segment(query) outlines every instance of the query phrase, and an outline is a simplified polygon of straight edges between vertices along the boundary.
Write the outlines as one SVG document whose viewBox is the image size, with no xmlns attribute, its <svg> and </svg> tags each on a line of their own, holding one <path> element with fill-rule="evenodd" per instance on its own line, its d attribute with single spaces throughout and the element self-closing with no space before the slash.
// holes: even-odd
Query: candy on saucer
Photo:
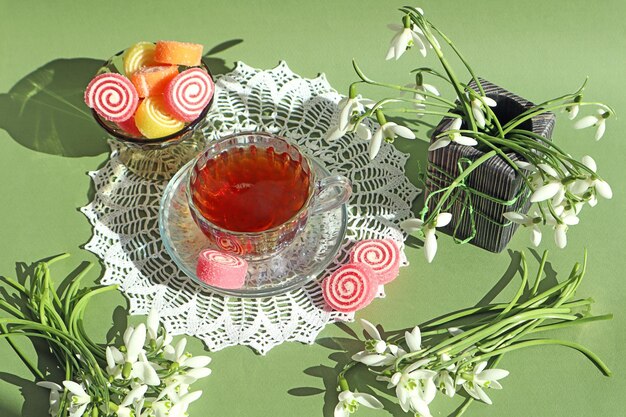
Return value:
<svg viewBox="0 0 626 417">
<path fill-rule="evenodd" d="M 87 106 L 95 110 L 103 119 L 115 122 L 122 122 L 131 118 L 137 108 L 139 99 L 137 90 L 131 82 L 125 77 L 119 74 L 113 73 L 103 73 L 92 79 L 85 90 L 84 99 Z"/>
<path fill-rule="evenodd" d="M 176 66 L 168 65 L 166 66 L 160 66 L 144 67 L 134 72 L 130 78 L 132 82 L 135 86 L 140 97 L 149 97 L 163 94 L 163 93 L 170 82 L 178 73 L 178 69 Z"/>
<path fill-rule="evenodd" d="M 374 272 L 379 284 L 385 284 L 390 282 L 396 278 L 399 273 L 400 261 L 400 252 L 397 243 L 390 239 L 375 239 L 371 240 L 365 240 L 357 243 L 352 249 L 350 260 L 354 263 L 360 263 L 368 265 Z"/>
<path fill-rule="evenodd" d="M 131 76 L 135 72 L 143 67 L 150 66 L 154 66 L 158 65 L 154 59 L 155 49 L 156 47 L 154 43 L 142 41 L 144 42 L 139 42 L 126 49 L 123 56 L 123 61 L 124 71 L 127 76 Z"/>
<path fill-rule="evenodd" d="M 364 264 L 359 264 L 351 263 L 343 266 L 324 279 L 322 286 L 323 297 L 328 305 L 335 310 L 342 312 L 353 312 L 363 308 L 369 304 L 375 297 L 378 287 L 378 283 L 373 271 L 370 267 Z"/>
<path fill-rule="evenodd" d="M 199 254 L 196 272 L 198 278 L 207 284 L 215 287 L 227 289 L 236 289 L 241 288 L 244 284 L 248 266 L 247 262 L 242 258 L 216 250 L 206 249 Z"/>
<path fill-rule="evenodd" d="M 159 41 L 156 43 L 155 56 L 155 60 L 162 64 L 189 66 L 199 66 L 201 62 L 203 47 L 201 44 L 197 44 L 185 42 L 169 41 Z"/>
<path fill-rule="evenodd" d="M 169 115 L 165 109 L 163 96 L 155 96 L 144 99 L 139 106 L 135 114 L 135 122 L 138 129 L 146 138 L 158 138 L 172 134 L 182 129 L 186 124 Z"/>
<path fill-rule="evenodd" d="M 199 117 L 203 109 L 209 104 L 214 92 L 214 84 L 208 73 L 202 69 L 198 68 L 192 68 L 182 72 L 173 78 L 166 88 L 164 95 L 166 107 L 172 114 L 180 120 L 189 122 L 194 120 Z"/>
</svg>

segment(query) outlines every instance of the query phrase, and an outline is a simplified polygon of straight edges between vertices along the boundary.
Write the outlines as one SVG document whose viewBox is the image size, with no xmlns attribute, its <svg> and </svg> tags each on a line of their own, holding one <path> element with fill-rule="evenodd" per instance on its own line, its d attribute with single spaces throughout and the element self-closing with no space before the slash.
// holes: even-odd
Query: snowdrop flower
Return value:
<svg viewBox="0 0 626 417">
<path fill-rule="evenodd" d="M 91 402 L 91 398 L 86 392 L 83 386 L 76 383 L 72 381 L 63 381 L 63 386 L 73 394 L 70 398 L 71 403 L 69 411 L 70 411 L 69 417 L 80 417 L 84 414 L 86 409 Z"/>
<path fill-rule="evenodd" d="M 437 140 L 431 144 L 428 150 L 433 151 L 447 146 L 453 142 L 463 145 L 468 146 L 475 146 L 478 142 L 473 138 L 461 135 L 460 131 L 462 124 L 462 120 L 459 118 L 455 118 L 448 129 L 444 132 L 439 135 Z"/>
<path fill-rule="evenodd" d="M 119 405 L 117 410 L 115 412 L 118 417 L 140 417 L 133 408 L 130 408 L 130 406 L 139 402 L 142 401 L 143 397 L 148 389 L 148 385 L 140 385 L 130 391 Z"/>
<path fill-rule="evenodd" d="M 418 326 L 415 326 L 411 332 L 405 331 L 405 339 L 408 346 L 410 352 L 416 352 L 422 350 L 421 343 L 421 332 Z"/>
<path fill-rule="evenodd" d="M 470 373 L 463 373 L 457 378 L 456 385 L 462 385 L 465 391 L 471 396 L 476 399 L 481 400 L 486 403 L 491 405 L 492 401 L 485 392 L 484 388 L 502 389 L 502 385 L 497 381 L 509 375 L 509 372 L 501 369 L 485 369 L 487 365 L 486 361 L 478 363 Z"/>
<path fill-rule="evenodd" d="M 126 349 L 126 354 L 125 363 L 132 363 L 136 362 L 140 352 L 143 352 L 143 348 L 146 340 L 146 328 L 145 324 L 141 323 L 135 328 L 130 327 L 125 333 L 124 338 Z"/>
<path fill-rule="evenodd" d="M 166 415 L 169 417 L 187 417 L 187 410 L 190 404 L 200 398 L 202 394 L 202 391 L 195 391 L 186 394 L 181 397 L 179 401 L 174 404 L 168 411 Z"/>
<path fill-rule="evenodd" d="M 478 127 L 483 128 L 485 127 L 485 117 L 484 113 L 485 105 L 492 107 L 496 107 L 497 104 L 496 101 L 489 97 L 485 96 L 481 96 L 473 99 L 470 101 L 471 109 L 474 118 Z"/>
<path fill-rule="evenodd" d="M 359 405 L 374 409 L 383 409 L 383 404 L 375 397 L 369 394 L 354 392 L 354 393 L 348 390 L 343 390 L 338 396 L 339 401 L 334 411 L 334 417 L 347 417 L 351 414 L 355 413 Z"/>
<path fill-rule="evenodd" d="M 453 374 L 456 370 L 456 367 L 453 363 L 444 369 L 438 372 L 433 381 L 439 390 L 441 391 L 450 398 L 454 397 L 456 390 Z M 445 353 L 441 355 L 441 361 L 444 362 L 450 361 L 450 356 Z"/>
<path fill-rule="evenodd" d="M 143 383 L 151 386 L 155 386 L 160 385 L 160 379 L 153 364 L 149 362 L 145 354 L 142 351 L 139 355 L 138 360 L 132 364 L 132 370 L 130 376 L 132 378 L 137 378 Z"/>
<path fill-rule="evenodd" d="M 437 88 L 433 85 L 427 83 L 423 83 L 420 79 L 419 75 L 416 83 L 407 84 L 403 87 L 417 91 L 413 93 L 413 99 L 419 101 L 413 105 L 419 109 L 423 109 L 427 107 L 423 103 L 427 98 L 421 93 L 423 92 L 431 94 L 431 95 L 440 96 L 440 93 Z M 422 116 L 424 114 L 417 114 L 418 116 Z M 406 93 L 404 90 L 400 94 Z"/>
<path fill-rule="evenodd" d="M 329 130 L 326 135 L 326 141 L 333 141 L 343 136 L 349 131 L 355 129 L 358 136 L 363 139 L 368 139 L 372 137 L 369 129 L 364 123 L 359 123 L 356 127 L 353 122 L 353 118 L 363 113 L 366 107 L 371 107 L 375 102 L 371 100 L 362 98 L 360 94 L 353 98 L 345 97 L 338 103 L 339 119 L 337 124 L 334 128 Z"/>
<path fill-rule="evenodd" d="M 503 214 L 506 219 L 514 223 L 527 227 L 531 229 L 531 234 L 530 236 L 532 244 L 536 247 L 540 244 L 542 237 L 542 233 L 539 227 L 539 223 L 542 221 L 541 217 L 535 216 L 530 216 L 525 214 L 514 212 L 507 212 Z"/>
<path fill-rule="evenodd" d="M 386 122 L 377 129 L 372 138 L 369 145 L 369 156 L 372 161 L 375 158 L 379 151 L 382 144 L 383 139 L 394 139 L 398 136 L 408 139 L 415 139 L 415 134 L 411 130 L 406 127 L 398 125 L 393 122 Z"/>
<path fill-rule="evenodd" d="M 386 57 L 386 61 L 394 58 L 397 60 L 403 55 L 405 51 L 415 45 L 417 45 L 422 56 L 425 57 L 427 53 L 426 44 L 422 38 L 424 35 L 421 29 L 414 25 L 408 26 L 392 24 L 388 27 L 397 32 L 392 39 Z"/>
<path fill-rule="evenodd" d="M 592 192 L 589 198 L 589 203 L 593 208 L 597 203 L 596 195 L 599 195 L 604 198 L 611 199 L 613 195 L 611 187 L 607 182 L 598 178 L 592 178 L 591 176 L 586 179 L 580 179 L 571 184 L 570 188 L 569 188 L 572 193 L 580 196 L 587 194 L 588 190 L 592 188 Z M 584 156 L 582 159 L 582 163 L 593 172 L 595 173 L 597 169 L 596 163 L 591 156 Z"/>
<path fill-rule="evenodd" d="M 159 325 L 159 318 L 157 310 L 153 307 L 150 311 L 148 315 L 146 323 L 147 337 L 147 341 L 151 342 L 150 344 L 156 351 L 171 343 L 172 339 L 172 336 L 166 333 L 160 336 L 158 335 Z"/>
<path fill-rule="evenodd" d="M 403 230 L 410 234 L 420 230 L 424 236 L 424 252 L 428 263 L 431 263 L 435 256 L 437 251 L 436 228 L 439 227 L 443 227 L 449 224 L 452 218 L 451 213 L 439 213 L 434 222 L 426 224 L 420 219 L 415 218 L 403 221 L 400 225 Z"/>
<path fill-rule="evenodd" d="M 605 132 L 606 127 L 605 122 L 607 118 L 611 115 L 611 113 L 602 109 L 597 109 L 597 115 L 592 115 L 586 116 L 577 121 L 574 125 L 574 129 L 582 129 L 587 128 L 592 126 L 596 127 L 595 139 L 597 140 L 601 139 Z"/>
<path fill-rule="evenodd" d="M 577 95 L 569 104 L 567 107 L 565 107 L 564 111 L 568 113 L 568 118 L 571 120 L 575 119 L 579 112 L 580 108 L 580 102 L 582 101 L 582 97 L 581 95 Z"/>
<path fill-rule="evenodd" d="M 36 383 L 36 385 L 50 390 L 49 401 L 49 408 L 48 412 L 51 417 L 55 417 L 58 416 L 60 409 L 60 397 L 61 393 L 64 389 L 59 385 L 53 382 L 47 381 L 41 381 Z"/>
<path fill-rule="evenodd" d="M 553 202 L 554 205 L 559 205 L 565 196 L 564 187 L 556 171 L 550 166 L 546 164 L 538 164 L 537 166 L 547 175 L 547 179 L 543 181 L 543 185 L 536 188 L 530 198 L 530 202 L 535 203 L 540 202 L 557 197 Z"/>
<path fill-rule="evenodd" d="M 360 362 L 368 366 L 382 366 L 394 363 L 396 356 L 388 350 L 390 346 L 382 338 L 375 326 L 367 320 L 361 319 L 361 324 L 366 333 L 371 339 L 366 340 L 365 345 L 365 350 L 358 352 L 352 356 L 352 360 Z M 397 349 L 393 349 L 397 353 Z"/>
<path fill-rule="evenodd" d="M 403 411 L 407 412 L 411 410 L 420 416 L 427 417 L 431 416 L 428 405 L 434 398 L 436 394 L 436 386 L 433 379 L 436 375 L 435 371 L 420 368 L 428 363 L 431 359 L 425 359 L 416 362 L 408 366 L 401 372 L 395 373 L 389 380 L 388 388 L 396 386 L 396 396 Z"/>
<path fill-rule="evenodd" d="M 109 376 L 111 376 L 115 379 L 122 379 L 122 367 L 125 361 L 124 356 L 119 350 L 119 349 L 113 346 L 107 346 L 105 352 L 106 364 L 107 362 L 106 370 Z"/>
<path fill-rule="evenodd" d="M 547 222 L 554 225 L 554 238 L 556 246 L 561 249 L 565 248 L 567 244 L 567 233 L 569 226 L 575 225 L 579 223 L 579 218 L 574 214 L 568 214 L 562 216 L 558 222 L 551 218 Z"/>
</svg>

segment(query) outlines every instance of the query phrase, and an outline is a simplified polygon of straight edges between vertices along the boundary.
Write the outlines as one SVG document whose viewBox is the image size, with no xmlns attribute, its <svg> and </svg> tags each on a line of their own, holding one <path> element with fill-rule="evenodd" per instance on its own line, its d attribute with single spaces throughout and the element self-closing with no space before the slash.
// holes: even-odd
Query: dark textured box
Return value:
<svg viewBox="0 0 626 417">
<path fill-rule="evenodd" d="M 484 163 L 469 175 L 465 182 L 470 189 L 503 201 L 511 202 L 511 204 L 503 204 L 469 191 L 464 191 L 459 194 L 450 209 L 453 218 L 448 226 L 438 229 L 460 240 L 464 240 L 475 234 L 469 243 L 492 252 L 501 252 L 506 246 L 517 228 L 517 224 L 511 224 L 503 216 L 503 212 L 514 211 L 526 213 L 531 205 L 528 199 L 530 191 L 520 175 L 499 156 L 495 156 Z M 477 148 L 452 143 L 446 147 L 429 152 L 425 195 L 448 185 L 459 175 L 458 162 L 463 159 L 474 161 L 487 152 Z M 492 109 L 503 125 L 510 120 L 533 105 L 531 102 L 485 80 L 479 79 L 487 96 L 497 101 L 497 106 Z M 555 114 L 545 113 L 526 121 L 521 127 L 547 138 L 551 137 L 555 122 Z M 452 122 L 452 118 L 444 118 L 435 129 L 431 138 L 431 143 L 435 141 L 436 136 L 447 129 Z M 472 200 L 475 233 L 468 209 L 467 198 Z M 439 199 L 435 194 L 429 201 L 429 209 L 433 210 Z M 506 151 L 507 156 L 514 160 L 520 159 L 514 152 Z M 469 86 L 477 90 L 476 84 L 472 81 Z"/>
</svg>

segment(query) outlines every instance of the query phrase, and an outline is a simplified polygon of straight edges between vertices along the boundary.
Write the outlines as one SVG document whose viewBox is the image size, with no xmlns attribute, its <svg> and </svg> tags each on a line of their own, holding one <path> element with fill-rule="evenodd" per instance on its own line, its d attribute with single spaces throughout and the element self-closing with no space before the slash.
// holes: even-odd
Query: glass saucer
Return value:
<svg viewBox="0 0 626 417">
<path fill-rule="evenodd" d="M 302 286 L 320 274 L 334 259 L 341 246 L 347 228 L 347 210 L 345 204 L 338 208 L 310 217 L 303 232 L 286 248 L 271 258 L 259 261 L 250 261 L 244 287 L 232 291 L 207 285 L 196 276 L 196 265 L 199 253 L 204 249 L 213 247 L 211 243 L 194 222 L 189 211 L 185 189 L 193 160 L 178 171 L 167 185 L 162 198 L 159 215 L 159 230 L 165 248 L 176 264 L 186 275 L 204 287 L 224 295 L 240 297 L 264 297 L 276 295 Z M 312 167 L 320 179 L 330 174 L 318 161 L 312 160 Z"/>
</svg>

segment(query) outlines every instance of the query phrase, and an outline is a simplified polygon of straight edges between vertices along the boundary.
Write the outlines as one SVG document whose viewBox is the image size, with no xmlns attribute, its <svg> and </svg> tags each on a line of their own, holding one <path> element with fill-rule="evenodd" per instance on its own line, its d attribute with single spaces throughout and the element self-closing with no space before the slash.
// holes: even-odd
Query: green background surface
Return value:
<svg viewBox="0 0 626 417">
<path fill-rule="evenodd" d="M 392 32 L 385 25 L 398 20 L 401 1 L 246 1 L 56 2 L 0 1 L 0 275 L 13 275 L 16 261 L 31 262 L 61 252 L 71 252 L 72 258 L 54 269 L 59 280 L 82 261 L 99 261 L 81 247 L 91 236 L 90 224 L 77 209 L 90 201 L 92 186 L 86 172 L 98 168 L 108 157 L 104 134 L 69 105 L 81 103 L 82 88 L 100 60 L 139 40 L 175 39 L 203 43 L 207 49 L 238 38 L 244 41 L 211 57 L 212 68 L 221 73 L 239 60 L 258 68 L 271 68 L 284 59 L 295 72 L 310 78 L 324 71 L 333 87 L 343 92 L 355 77 L 349 60 L 356 58 L 370 75 L 403 83 L 411 82 L 407 71 L 424 63 L 413 50 L 397 62 L 383 61 Z M 540 249 L 551 249 L 552 266 L 562 278 L 587 247 L 590 253 L 588 275 L 578 294 L 595 298 L 594 312 L 615 314 L 614 320 L 559 332 L 559 336 L 583 343 L 599 354 L 614 371 L 613 378 L 605 378 L 578 353 L 558 347 L 536 348 L 507 355 L 500 365 L 512 373 L 503 381 L 504 391 L 492 392 L 493 406 L 474 404 L 467 416 L 624 416 L 626 403 L 625 319 L 624 312 L 626 258 L 623 245 L 626 190 L 622 178 L 624 162 L 626 35 L 626 3 L 622 1 L 423 1 L 427 15 L 455 41 L 480 75 L 531 100 L 541 100 L 575 90 L 587 74 L 590 78 L 586 97 L 613 105 L 619 117 L 609 122 L 604 140 L 595 142 L 591 131 L 574 131 L 565 117 L 560 116 L 554 138 L 577 156 L 593 154 L 601 173 L 612 185 L 615 197 L 581 213 L 581 224 L 570 230 L 567 250 L 557 250 L 547 234 Z M 196 385 L 206 393 L 190 409 L 190 416 L 330 416 L 335 403 L 333 388 L 337 361 L 345 359 L 336 346 L 355 348 L 345 327 L 329 325 L 312 346 L 286 342 L 263 357 L 243 346 L 212 353 L 214 375 Z M 400 277 L 386 288 L 387 295 L 356 315 L 391 329 L 408 327 L 444 313 L 493 298 L 504 299 L 514 292 L 510 287 L 498 295 L 500 284 L 506 281 L 512 256 L 508 251 L 495 255 L 468 245 L 457 247 L 449 236 L 441 236 L 436 262 L 427 265 L 420 249 L 408 249 L 411 266 L 402 270 Z M 34 386 L 33 379 L 5 342 L 0 343 L 0 417 L 44 416 L 47 408 L 47 392 Z M 118 293 L 98 299 L 88 310 L 89 330 L 102 342 L 111 324 L 124 324 L 127 301 Z M 15 100 L 30 82 L 49 83 L 48 91 L 39 91 L 23 109 Z M 424 159 L 424 143 L 398 141 L 399 148 L 417 154 L 408 162 L 413 180 L 417 159 Z M 461 401 L 437 400 L 431 407 L 434 416 L 447 416 Z M 527 232 L 520 231 L 508 248 L 520 251 L 528 246 Z M 387 411 L 358 410 L 358 416 L 390 415 Z M 200 354 L 204 345 L 193 339 L 190 352 Z M 97 267 L 88 277 L 96 282 L 101 272 Z M 426 138 L 426 127 L 417 136 Z M 425 63 L 435 65 L 432 56 Z"/>
</svg>

